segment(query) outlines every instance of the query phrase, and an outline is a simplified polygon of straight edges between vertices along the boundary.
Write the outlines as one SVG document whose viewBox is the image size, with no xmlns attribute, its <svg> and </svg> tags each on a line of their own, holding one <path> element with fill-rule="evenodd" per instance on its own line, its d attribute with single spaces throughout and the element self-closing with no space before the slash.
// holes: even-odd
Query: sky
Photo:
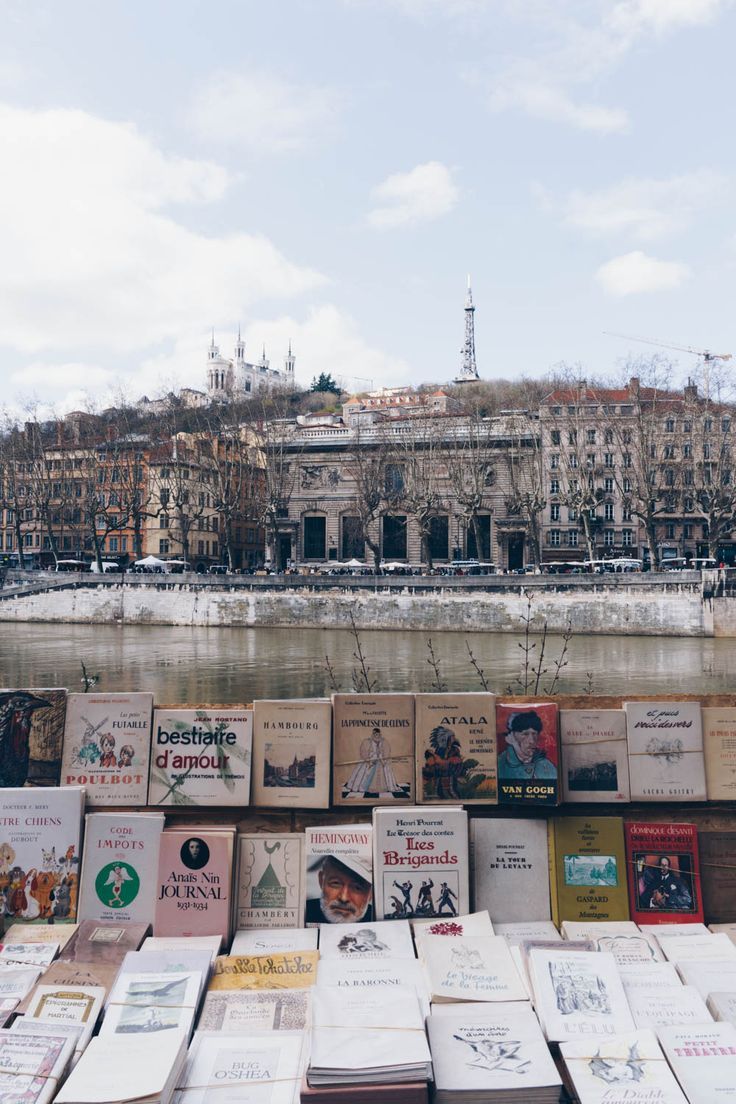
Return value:
<svg viewBox="0 0 736 1104">
<path fill-rule="evenodd" d="M 736 355 L 731 323 L 736 262 L 736 149 L 734 145 L 736 0 L 282 0 L 271 4 L 249 0 L 0 0 L 0 409 L 67 410 L 205 384 L 206 351 L 211 334 L 228 357 L 240 325 L 253 361 L 265 346 L 272 365 L 280 366 L 291 340 L 301 385 L 324 371 L 343 379 L 349 389 L 450 381 L 460 366 L 466 274 L 473 280 L 478 371 L 483 379 L 540 376 L 563 362 L 599 378 L 621 374 L 628 359 L 660 351 L 630 336 Z M 697 356 L 671 351 L 678 380 L 697 366 Z"/>
</svg>

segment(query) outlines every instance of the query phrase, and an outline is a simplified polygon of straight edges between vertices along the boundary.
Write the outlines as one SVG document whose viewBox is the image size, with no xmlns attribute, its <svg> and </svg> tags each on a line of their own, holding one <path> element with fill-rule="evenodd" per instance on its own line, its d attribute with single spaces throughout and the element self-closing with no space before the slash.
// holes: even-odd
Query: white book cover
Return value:
<svg viewBox="0 0 736 1104">
<path fill-rule="evenodd" d="M 528 955 L 530 977 L 534 995 L 535 1008 L 548 1041 L 560 1042 L 586 1035 L 591 1038 L 634 1030 L 634 1025 L 614 958 L 611 954 L 604 952 L 597 953 L 566 951 L 563 944 L 562 949 L 531 948 Z"/>
<path fill-rule="evenodd" d="M 59 1083 L 70 1061 L 74 1047 L 73 1040 L 61 1035 L 54 1036 L 53 1031 L 49 1028 L 47 1037 L 0 1029 L 0 1099 L 5 1104 L 47 1104 L 54 1096 Z"/>
<path fill-rule="evenodd" d="M 591 938 L 594 942 L 596 950 L 611 952 L 619 966 L 637 963 L 662 962 L 664 957 L 656 940 L 640 931 L 634 923 L 629 921 L 593 923 L 563 921 L 562 927 L 567 939 Z"/>
<path fill-rule="evenodd" d="M 699 702 L 649 702 L 623 702 L 626 713 L 632 801 L 706 801 L 706 787 L 701 710 Z"/>
<path fill-rule="evenodd" d="M 666 1057 L 690 1104 L 725 1104 L 736 1101 L 736 1026 L 725 1022 L 715 1022 L 707 1025 L 677 1026 L 663 1028 L 658 1031 L 658 1038 Z"/>
<path fill-rule="evenodd" d="M 124 975 L 140 974 L 182 974 L 197 973 L 200 979 L 200 993 L 205 987 L 211 973 L 212 959 L 209 950 L 184 948 L 130 951 L 125 956 L 118 972 L 116 984 L 121 983 Z"/>
<path fill-rule="evenodd" d="M 253 772 L 253 805 L 283 808 L 328 808 L 330 799 L 330 765 L 332 706 L 329 699 L 287 699 L 283 700 L 258 700 L 254 701 Z"/>
<path fill-rule="evenodd" d="M 480 937 L 460 937 L 453 939 L 429 935 L 422 938 L 422 953 L 432 1000 L 473 1001 L 527 1001 L 528 995 L 506 942 L 502 936 Z"/>
<path fill-rule="evenodd" d="M 78 915 L 80 920 L 152 923 L 154 918 L 160 841 L 165 819 L 163 813 L 89 813 L 86 817 L 84 853 L 83 857 Z"/>
<path fill-rule="evenodd" d="M 0 1000 L 23 1000 L 33 988 L 41 974 L 41 969 L 37 967 L 7 967 L 0 970 Z"/>
<path fill-rule="evenodd" d="M 143 806 L 147 802 L 153 697 L 151 693 L 91 693 L 68 694 L 65 723 L 61 778 L 61 785 L 80 785 L 85 787 L 87 808 L 111 806 Z"/>
<path fill-rule="evenodd" d="M 199 1031 L 193 1040 L 174 1097 L 175 1104 L 204 1104 L 214 1099 L 221 1104 L 299 1104 L 302 1075 L 305 1062 L 304 1053 L 305 1040 L 303 1032 L 287 1032 L 233 1035 Z"/>
<path fill-rule="evenodd" d="M 683 983 L 695 987 L 705 1000 L 713 992 L 727 988 L 732 988 L 736 991 L 736 960 L 683 960 L 677 964 L 676 969 Z"/>
<path fill-rule="evenodd" d="M 310 1069 L 327 1070 L 362 1071 L 406 1066 L 431 1068 L 431 1058 L 419 1001 L 413 989 L 398 988 L 389 995 L 382 989 L 370 993 L 340 989 L 325 988 L 313 990 L 312 1009 L 313 1021 Z"/>
<path fill-rule="evenodd" d="M 10 965 L 15 966 L 22 966 L 27 965 L 31 966 L 46 967 L 57 957 L 60 945 L 56 943 L 44 943 L 44 944 L 6 942 L 0 945 L 0 968 L 4 968 Z M 12 934 L 12 927 L 9 934 Z"/>
<path fill-rule="evenodd" d="M 78 1025 L 55 1023 L 50 1033 L 49 1023 L 30 1018 L 24 1014 L 16 1017 L 9 1030 L 13 1032 L 39 1036 L 45 1038 L 51 1033 L 56 1037 L 64 1038 L 70 1040 L 74 1049 L 70 1061 L 70 1069 L 75 1064 L 83 1050 L 82 1038 L 84 1033 L 84 1028 Z"/>
<path fill-rule="evenodd" d="M 3 789 L 0 813 L 0 853 L 6 857 L 8 882 L 4 890 L 6 938 L 12 938 L 12 932 L 7 932 L 8 925 L 16 921 L 34 921 L 40 924 L 75 922 L 76 918 L 77 893 L 81 852 L 84 791 L 81 787 L 35 787 Z"/>
<path fill-rule="evenodd" d="M 584 939 L 591 938 L 596 939 L 604 935 L 614 935 L 639 934 L 639 929 L 633 921 L 575 921 L 563 920 L 560 926 L 561 933 L 566 940 Z"/>
<path fill-rule="evenodd" d="M 310 1026 L 311 990 L 280 990 L 245 990 L 211 991 L 206 994 L 197 1025 L 197 1031 L 212 1031 L 232 1033 L 249 1033 L 253 1031 L 276 1031 L 305 1030 Z"/>
<path fill-rule="evenodd" d="M 627 1000 L 637 1028 L 650 1028 L 655 1030 L 662 1027 L 680 1024 L 705 1023 L 711 1022 L 713 1018 L 700 994 L 693 986 L 674 985 L 668 989 L 663 988 L 649 992 L 642 989 L 627 992 Z"/>
<path fill-rule="evenodd" d="M 452 918 L 469 912 L 468 814 L 460 806 L 424 806 L 377 808 L 373 810 L 374 886 L 375 915 L 377 919 L 394 921 L 421 918 Z"/>
<path fill-rule="evenodd" d="M 222 944 L 222 937 L 218 935 L 210 936 L 188 936 L 184 937 L 174 936 L 149 936 L 142 943 L 140 950 L 147 951 L 193 949 L 204 949 L 209 952 L 213 963 L 215 959 L 220 952 Z"/>
<path fill-rule="evenodd" d="M 736 991 L 724 992 L 726 991 L 716 991 L 709 994 L 706 1002 L 708 1009 L 712 1015 L 713 1019 L 717 1021 L 725 1021 L 736 1024 Z"/>
<path fill-rule="evenodd" d="M 687 937 L 673 937 L 659 940 L 660 946 L 667 960 L 674 962 L 718 959 L 724 961 L 731 960 L 736 961 L 736 946 L 725 933 L 720 933 L 691 938 Z"/>
<path fill-rule="evenodd" d="M 499 923 L 551 921 L 547 821 L 542 819 L 520 818 L 472 817 L 469 824 L 470 855 L 473 891 L 472 902 L 475 909 L 488 909 L 496 931 Z"/>
<path fill-rule="evenodd" d="M 560 1077 L 534 1014 L 529 1005 L 491 1006 L 468 1005 L 436 1006 L 426 1025 L 432 1054 L 436 1089 L 441 1092 L 474 1093 L 473 1099 L 480 1099 L 480 1094 L 489 1094 L 488 1099 L 512 1091 L 521 1102 L 523 1093 L 547 1086 L 561 1087 Z"/>
<path fill-rule="evenodd" d="M 126 1102 L 167 1099 L 174 1086 L 186 1058 L 187 1034 L 181 1030 L 151 1034 L 97 1036 L 92 1038 L 82 1056 L 56 1097 L 57 1104 L 115 1104 Z"/>
<path fill-rule="evenodd" d="M 272 930 L 251 928 L 236 931 L 229 951 L 229 955 L 259 955 L 288 952 L 316 950 L 318 946 L 319 928 L 285 928 Z"/>
<path fill-rule="evenodd" d="M 415 958 L 414 947 L 408 922 L 375 921 L 367 923 L 332 925 L 323 923 L 319 927 L 319 943 L 320 959 L 335 958 L 343 959 L 364 958 L 376 959 Z"/>
<path fill-rule="evenodd" d="M 166 972 L 155 974 L 121 974 L 111 990 L 100 1034 L 105 1035 L 159 1034 L 181 1030 L 190 1031 L 198 1003 L 201 987 L 201 973 L 191 972 L 179 974 Z"/>
<path fill-rule="evenodd" d="M 506 939 L 510 946 L 518 946 L 522 943 L 529 940 L 562 941 L 562 937 L 551 919 L 533 922 L 509 922 L 495 923 L 494 928 L 495 934 L 503 935 Z"/>
<path fill-rule="evenodd" d="M 294 928 L 303 922 L 305 902 L 304 839 L 303 833 L 244 833 L 237 836 L 237 901 L 236 924 L 238 928 Z"/>
<path fill-rule="evenodd" d="M 0 998 L 0 1028 L 5 1027 L 15 1011 L 19 1003 L 18 999 L 10 998 Z"/>
<path fill-rule="evenodd" d="M 212 709 L 154 709 L 148 804 L 154 806 L 205 806 L 209 805 L 242 807 L 250 804 L 253 717 L 252 710 L 225 707 Z"/>
<path fill-rule="evenodd" d="M 662 962 L 655 962 L 650 964 L 643 964 L 637 963 L 618 966 L 619 974 L 627 996 L 631 991 L 643 989 L 648 992 L 657 989 L 669 989 L 682 983 L 679 973 L 672 963 Z"/>
<path fill-rule="evenodd" d="M 681 1104 L 689 1104 L 669 1068 L 653 1031 L 642 1029 L 605 1039 L 568 1041 L 561 1044 L 560 1052 L 581 1104 Z"/>
<path fill-rule="evenodd" d="M 406 987 L 413 988 L 416 992 L 425 1016 L 429 1014 L 430 1009 L 429 994 L 425 974 L 418 960 L 405 958 L 375 960 L 361 958 L 346 960 L 339 958 L 321 958 L 318 965 L 317 988 L 340 988 L 371 992 L 382 987 L 391 990 Z"/>
<path fill-rule="evenodd" d="M 618 709 L 560 709 L 559 716 L 562 770 L 562 800 L 566 802 L 630 802 L 629 771 L 625 711 Z"/>
<path fill-rule="evenodd" d="M 65 1025 L 82 1027 L 82 1034 L 76 1046 L 84 1046 L 92 1035 L 103 1006 L 106 990 L 100 986 L 58 986 L 41 984 L 37 986 L 33 993 L 25 1014 L 24 1019 L 33 1019 L 52 1025 Z"/>
<path fill-rule="evenodd" d="M 709 928 L 704 924 L 699 922 L 689 923 L 667 923 L 658 924 L 639 924 L 639 929 L 643 932 L 653 935 L 660 942 L 664 939 L 683 936 L 689 938 L 697 937 L 709 934 Z"/>
<path fill-rule="evenodd" d="M 487 910 L 481 910 L 467 915 L 454 917 L 450 920 L 444 918 L 424 919 L 413 919 L 409 921 L 416 941 L 426 934 L 456 936 L 468 935 L 473 936 L 490 936 L 495 934 L 494 929 Z"/>
</svg>

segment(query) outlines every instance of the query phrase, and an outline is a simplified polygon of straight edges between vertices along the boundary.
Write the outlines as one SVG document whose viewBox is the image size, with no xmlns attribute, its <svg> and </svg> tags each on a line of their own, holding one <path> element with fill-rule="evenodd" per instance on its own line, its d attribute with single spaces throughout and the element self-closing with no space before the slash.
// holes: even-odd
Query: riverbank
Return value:
<svg viewBox="0 0 736 1104">
<path fill-rule="evenodd" d="M 523 632 L 531 593 L 532 628 L 540 629 L 545 622 L 550 632 L 599 635 L 638 636 L 736 637 L 736 597 L 712 596 L 715 588 L 693 572 L 687 578 L 668 575 L 544 579 L 505 579 L 489 584 L 487 580 L 393 579 L 389 584 L 366 579 L 285 585 L 266 579 L 221 583 L 216 580 L 176 580 L 159 578 L 50 580 L 0 592 L 0 621 L 67 623 L 98 625 L 158 625 L 302 629 L 311 628 L 340 629 L 350 625 L 351 613 L 359 629 L 434 632 Z"/>
</svg>

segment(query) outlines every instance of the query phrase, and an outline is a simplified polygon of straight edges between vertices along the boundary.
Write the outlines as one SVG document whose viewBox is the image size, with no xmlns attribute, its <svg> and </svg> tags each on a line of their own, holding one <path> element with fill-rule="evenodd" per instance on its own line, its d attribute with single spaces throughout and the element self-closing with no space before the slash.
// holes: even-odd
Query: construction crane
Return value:
<svg viewBox="0 0 736 1104">
<path fill-rule="evenodd" d="M 671 350 L 689 353 L 703 358 L 705 398 L 709 398 L 710 365 L 717 361 L 727 361 L 732 359 L 732 354 L 715 354 L 707 350 L 701 350 L 691 347 L 661 342 L 661 341 L 606 331 L 603 331 L 605 335 L 648 344 Z"/>
</svg>

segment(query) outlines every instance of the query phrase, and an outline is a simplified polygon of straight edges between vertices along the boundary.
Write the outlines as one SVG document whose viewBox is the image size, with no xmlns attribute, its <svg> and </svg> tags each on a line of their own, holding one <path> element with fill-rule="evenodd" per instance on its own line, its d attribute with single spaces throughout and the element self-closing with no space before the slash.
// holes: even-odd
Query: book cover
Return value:
<svg viewBox="0 0 736 1104">
<path fill-rule="evenodd" d="M 328 699 L 296 700 L 258 700 L 254 702 L 253 771 L 253 805 L 328 809 L 330 800 L 330 765 L 332 706 Z"/>
<path fill-rule="evenodd" d="M 662 961 L 643 964 L 637 963 L 625 965 L 619 964 L 619 974 L 628 997 L 629 991 L 642 989 L 649 991 L 656 989 L 669 989 L 682 983 L 679 974 L 673 964 Z"/>
<path fill-rule="evenodd" d="M 658 1036 L 665 1055 L 687 1099 L 690 1104 L 711 1104 L 736 1101 L 736 1026 L 726 1022 L 715 1022 L 710 1024 L 675 1026 L 660 1029 Z"/>
<path fill-rule="evenodd" d="M 310 1000 L 310 990 L 236 990 L 207 992 L 196 1030 L 248 1034 L 254 1031 L 273 1031 L 306 1030 L 309 1024 Z"/>
<path fill-rule="evenodd" d="M 618 817 L 559 817 L 549 820 L 549 846 L 552 919 L 558 925 L 563 921 L 610 921 L 629 920 L 626 862 L 622 819 Z"/>
<path fill-rule="evenodd" d="M 628 802 L 630 798 L 628 752 L 626 729 L 626 713 L 619 709 L 561 710 L 559 716 L 562 771 L 562 795 L 565 802 Z"/>
<path fill-rule="evenodd" d="M 322 961 L 329 959 L 351 960 L 359 957 L 374 960 L 397 959 L 405 958 L 415 960 L 415 954 L 410 927 L 407 921 L 392 923 L 385 921 L 375 921 L 370 923 L 363 922 L 337 926 L 328 924 L 320 925 L 319 934 L 319 945 L 320 957 Z"/>
<path fill-rule="evenodd" d="M 415 696 L 416 790 L 417 802 L 434 804 L 444 802 L 470 804 L 477 803 L 494 804 L 498 802 L 495 696 L 489 693 L 420 693 Z"/>
<path fill-rule="evenodd" d="M 418 960 L 414 957 L 390 958 L 378 958 L 359 955 L 351 957 L 345 956 L 327 958 L 321 957 L 318 965 L 317 988 L 339 988 L 361 990 L 372 992 L 384 986 L 389 992 L 405 986 L 416 992 L 425 1017 L 431 1011 L 426 978 Z"/>
<path fill-rule="evenodd" d="M 302 989 L 314 987 L 316 981 L 319 951 L 305 951 L 263 955 L 218 956 L 215 961 L 213 975 L 209 982 L 208 991 L 215 992 L 224 990 L 255 989 Z"/>
<path fill-rule="evenodd" d="M 54 1036 L 53 1031 L 50 1027 L 47 1037 L 0 1029 L 0 1099 L 5 1104 L 46 1104 L 52 1100 L 66 1069 L 74 1048 L 73 1040 L 62 1036 Z"/>
<path fill-rule="evenodd" d="M 77 911 L 84 789 L 78 787 L 60 788 L 39 788 L 3 789 L 0 814 L 0 901 L 6 925 L 18 921 L 42 924 L 75 922 Z"/>
<path fill-rule="evenodd" d="M 259 955 L 289 951 L 316 950 L 318 946 L 319 931 L 317 927 L 310 928 L 276 929 L 242 929 L 235 932 L 229 953 L 233 955 L 243 955 L 248 954 Z"/>
<path fill-rule="evenodd" d="M 646 1029 L 639 1029 L 608 1039 L 597 1039 L 594 1044 L 584 1039 L 565 1042 L 560 1046 L 560 1052 L 580 1104 L 688 1104 L 665 1060 L 654 1032 Z"/>
<path fill-rule="evenodd" d="M 23 1019 L 35 1019 L 55 1026 L 59 1024 L 80 1026 L 83 1030 L 76 1047 L 80 1050 L 91 1036 L 102 1009 L 106 989 L 98 986 L 56 986 L 43 984 L 36 986 Z"/>
<path fill-rule="evenodd" d="M 301 833 L 280 834 L 242 834 L 237 837 L 238 858 L 237 907 L 236 922 L 238 928 L 295 928 L 303 922 L 305 902 L 304 837 Z"/>
<path fill-rule="evenodd" d="M 22 787 L 26 785 L 43 786 L 58 786 L 60 778 L 67 693 L 65 689 L 35 689 L 0 689 L 0 789 Z"/>
<path fill-rule="evenodd" d="M 193 709 L 154 709 L 148 804 L 158 806 L 249 806 L 252 751 L 252 710 L 224 707 Z"/>
<path fill-rule="evenodd" d="M 115 1035 L 94 1037 L 56 1097 L 58 1104 L 117 1104 L 121 1102 L 147 1104 L 170 1100 L 186 1057 L 187 1035 L 182 1032 L 142 1033 L 126 1037 Z"/>
<path fill-rule="evenodd" d="M 470 818 L 469 830 L 473 896 L 473 908 L 487 909 L 494 924 L 501 923 L 549 921 L 551 916 L 548 864 L 547 824 L 544 819 L 508 818 Z"/>
<path fill-rule="evenodd" d="M 675 968 L 683 984 L 691 986 L 698 991 L 705 1001 L 711 993 L 721 989 L 736 989 L 736 962 L 732 961 L 699 959 L 692 961 L 683 960 L 678 963 Z"/>
<path fill-rule="evenodd" d="M 557 805 L 560 799 L 559 772 L 558 710 L 556 703 L 543 703 L 526 704 L 497 703 L 496 720 L 498 755 L 499 804 L 543 805 Z"/>
<path fill-rule="evenodd" d="M 202 978 L 199 972 L 176 972 L 146 973 L 121 973 L 111 991 L 99 1036 L 156 1033 L 181 1030 L 190 1033 L 199 1000 Z"/>
<path fill-rule="evenodd" d="M 548 1042 L 561 1042 L 586 1035 L 591 1042 L 596 1036 L 607 1036 L 633 1030 L 634 1025 L 613 955 L 603 952 L 568 951 L 564 943 L 553 948 L 532 947 L 528 954 L 529 972 L 534 994 L 534 1004 Z"/>
<path fill-rule="evenodd" d="M 305 849 L 306 891 L 305 924 L 309 926 L 322 923 L 348 923 L 373 919 L 372 825 L 368 824 L 332 824 L 321 826 L 306 826 L 305 831 Z"/>
<path fill-rule="evenodd" d="M 727 923 L 736 921 L 736 831 L 699 830 L 698 835 L 702 895 L 704 913 L 710 923 Z"/>
<path fill-rule="evenodd" d="M 60 953 L 60 961 L 88 965 L 111 965 L 117 970 L 128 952 L 137 950 L 150 931 L 150 924 L 146 922 L 134 922 L 85 920 L 80 922 L 73 936 L 62 949 Z M 53 963 L 51 969 L 59 963 Z"/>
<path fill-rule="evenodd" d="M 164 825 L 164 815 L 153 813 L 92 813 L 86 815 L 85 842 L 81 879 L 79 918 L 103 921 L 153 922 L 155 907 L 160 840 Z"/>
<path fill-rule="evenodd" d="M 527 1001 L 528 995 L 514 962 L 508 944 L 502 936 L 480 937 L 464 936 L 452 939 L 441 936 L 424 935 L 422 939 L 423 962 L 427 973 L 432 1001 L 458 1001 L 462 1002 L 483 1001 Z"/>
<path fill-rule="evenodd" d="M 469 912 L 468 816 L 462 808 L 442 806 L 378 808 L 373 811 L 374 875 L 375 916 L 379 920 L 396 920 L 420 918 L 452 918 Z"/>
<path fill-rule="evenodd" d="M 650 992 L 640 989 L 627 993 L 627 999 L 637 1028 L 650 1028 L 655 1030 L 661 1027 L 683 1024 L 699 1024 L 711 1022 L 713 1018 L 696 988 L 683 985 L 674 985 L 669 990 L 661 989 Z"/>
<path fill-rule="evenodd" d="M 703 923 L 703 912 L 698 855 L 697 833 L 695 825 L 687 823 L 652 823 L 626 822 L 625 829 L 627 868 L 631 917 L 637 924 Z"/>
<path fill-rule="evenodd" d="M 333 801 L 335 805 L 373 805 L 411 802 L 414 798 L 414 762 L 415 748 L 414 725 L 414 696 L 410 694 L 334 694 L 333 700 Z"/>
<path fill-rule="evenodd" d="M 185 936 L 224 935 L 228 940 L 231 929 L 233 866 L 235 829 L 226 830 L 200 826 L 197 830 L 167 829 L 161 835 L 154 927 L 154 936 Z"/>
<path fill-rule="evenodd" d="M 415 940 L 420 940 L 423 934 L 442 934 L 450 936 L 469 935 L 476 936 L 480 935 L 489 936 L 496 934 L 487 909 L 476 912 L 457 916 L 450 921 L 443 919 L 422 918 L 410 920 L 411 927 Z"/>
<path fill-rule="evenodd" d="M 736 1023 L 736 992 L 720 991 L 710 993 L 706 1002 L 708 1010 L 711 1014 L 713 1019 L 717 1021 L 726 1021 L 733 1024 Z"/>
<path fill-rule="evenodd" d="M 89 808 L 101 808 L 107 806 L 145 805 L 147 800 L 153 695 L 149 693 L 106 693 L 69 694 L 66 709 L 61 776 L 62 785 L 80 785 L 85 787 L 86 803 Z"/>
<path fill-rule="evenodd" d="M 214 1098 L 222 1104 L 299 1104 L 299 1091 L 304 1061 L 304 1038 L 301 1032 L 266 1034 L 248 1037 L 198 1031 L 190 1049 L 185 1067 L 178 1083 L 177 1104 L 205 1104 Z"/>
<path fill-rule="evenodd" d="M 723 706 L 701 708 L 705 764 L 706 786 L 708 800 L 733 800 L 736 796 L 736 708 Z"/>
<path fill-rule="evenodd" d="M 10 942 L 6 941 L 0 945 L 0 969 L 9 966 L 37 966 L 41 968 L 47 967 L 57 956 L 60 944 L 54 943 Z"/>
<path fill-rule="evenodd" d="M 667 960 L 676 963 L 709 960 L 717 960 L 721 962 L 736 961 L 736 947 L 725 933 L 709 933 L 694 938 L 682 936 L 659 938 L 659 944 Z"/>
<path fill-rule="evenodd" d="M 562 942 L 562 937 L 551 920 L 533 922 L 502 922 L 494 925 L 494 932 L 505 937 L 510 946 L 518 946 L 524 942 L 541 940 L 546 942 L 553 941 Z"/>
<path fill-rule="evenodd" d="M 701 711 L 699 703 L 693 702 L 623 702 L 626 715 L 632 801 L 706 801 L 706 790 Z"/>
</svg>

